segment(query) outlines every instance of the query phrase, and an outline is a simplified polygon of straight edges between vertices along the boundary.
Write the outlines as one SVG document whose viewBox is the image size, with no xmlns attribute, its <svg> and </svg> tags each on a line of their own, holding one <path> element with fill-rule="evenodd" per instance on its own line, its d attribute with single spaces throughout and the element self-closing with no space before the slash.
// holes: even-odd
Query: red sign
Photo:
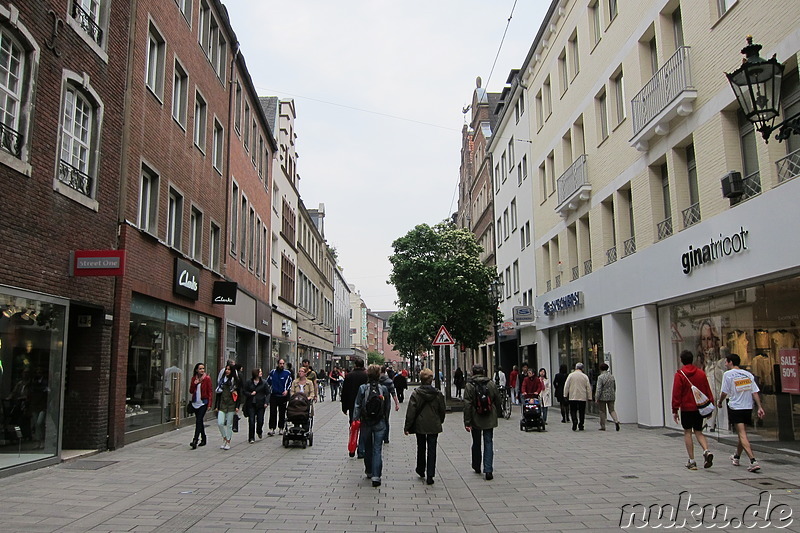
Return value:
<svg viewBox="0 0 800 533">
<path fill-rule="evenodd" d="M 800 356 L 800 350 L 796 349 L 779 349 L 780 366 L 781 386 L 782 392 L 800 394 L 800 369 L 798 363 Z"/>
<path fill-rule="evenodd" d="M 70 266 L 71 274 L 76 277 L 85 276 L 120 276 L 124 275 L 125 263 L 125 250 L 77 250 L 71 253 L 71 262 Z"/>
</svg>

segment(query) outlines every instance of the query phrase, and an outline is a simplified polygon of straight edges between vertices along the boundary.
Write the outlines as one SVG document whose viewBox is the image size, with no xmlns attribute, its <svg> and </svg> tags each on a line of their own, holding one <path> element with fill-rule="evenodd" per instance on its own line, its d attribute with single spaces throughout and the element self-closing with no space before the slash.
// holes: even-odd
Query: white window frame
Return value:
<svg viewBox="0 0 800 533">
<path fill-rule="evenodd" d="M 224 128 L 217 118 L 215 116 L 214 121 L 212 156 L 213 167 L 222 174 L 224 162 Z"/>
<path fill-rule="evenodd" d="M 140 175 L 139 203 L 137 217 L 137 225 L 139 229 L 155 236 L 157 232 L 158 220 L 158 209 L 159 187 L 160 177 L 155 171 L 143 164 L 141 168 Z"/>
<path fill-rule="evenodd" d="M 191 258 L 197 261 L 201 261 L 202 257 L 203 227 L 203 213 L 196 206 L 192 206 L 190 213 L 190 247 L 189 254 Z"/>
<path fill-rule="evenodd" d="M 209 254 L 208 265 L 211 270 L 215 272 L 219 272 L 220 260 L 221 228 L 213 220 L 210 224 L 209 243 Z"/>
<path fill-rule="evenodd" d="M 167 245 L 177 250 L 181 250 L 182 238 L 183 207 L 184 197 L 179 191 L 170 186 L 168 197 L 167 214 L 167 223 L 165 240 Z"/>
<path fill-rule="evenodd" d="M 145 84 L 156 97 L 163 102 L 165 67 L 166 42 L 161 33 L 151 20 L 148 29 L 148 38 L 145 59 Z"/>
<path fill-rule="evenodd" d="M 207 119 L 208 108 L 206 100 L 199 91 L 196 91 L 195 98 L 195 108 L 193 134 L 194 144 L 199 148 L 201 152 L 205 153 L 206 149 L 206 141 Z"/>
<path fill-rule="evenodd" d="M 176 57 L 174 64 L 172 115 L 175 120 L 185 132 L 186 128 L 188 111 L 188 99 L 189 77 L 187 72 Z"/>
</svg>

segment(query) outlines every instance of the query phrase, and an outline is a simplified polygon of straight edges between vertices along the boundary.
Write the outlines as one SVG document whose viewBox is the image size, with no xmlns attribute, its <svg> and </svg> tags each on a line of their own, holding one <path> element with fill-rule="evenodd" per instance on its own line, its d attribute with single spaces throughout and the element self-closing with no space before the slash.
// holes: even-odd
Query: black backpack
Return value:
<svg viewBox="0 0 800 533">
<path fill-rule="evenodd" d="M 367 392 L 365 396 L 364 406 L 362 410 L 361 419 L 368 421 L 375 421 L 383 418 L 384 414 L 384 403 L 385 399 L 382 393 L 381 387 L 378 382 L 369 382 Z"/>
<path fill-rule="evenodd" d="M 475 381 L 473 382 L 474 388 L 474 404 L 477 414 L 490 414 L 492 407 L 492 402 L 489 393 L 487 382 L 483 381 L 479 382 Z"/>
</svg>

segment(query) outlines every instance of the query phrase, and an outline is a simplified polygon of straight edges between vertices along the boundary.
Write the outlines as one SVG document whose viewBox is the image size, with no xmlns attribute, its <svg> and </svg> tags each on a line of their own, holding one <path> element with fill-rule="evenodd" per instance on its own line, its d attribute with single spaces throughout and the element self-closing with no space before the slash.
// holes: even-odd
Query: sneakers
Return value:
<svg viewBox="0 0 800 533">
<path fill-rule="evenodd" d="M 415 470 L 415 471 L 420 478 L 425 478 L 425 472 L 420 470 Z"/>
<path fill-rule="evenodd" d="M 255 443 L 255 440 L 253 439 L 249 439 L 249 441 L 248 441 L 250 444 Z"/>
<path fill-rule="evenodd" d="M 227 443 L 221 448 L 224 450 L 230 450 L 231 448 L 231 446 Z"/>
<path fill-rule="evenodd" d="M 740 458 L 734 455 L 731 455 L 730 458 L 731 462 L 733 466 L 739 466 L 740 464 Z"/>
<path fill-rule="evenodd" d="M 705 450 L 703 454 L 704 460 L 704 465 L 703 465 L 705 469 L 712 467 L 714 455 L 709 450 Z"/>
<path fill-rule="evenodd" d="M 754 459 L 752 459 L 750 464 L 747 469 L 750 472 L 757 472 L 760 470 L 760 466 L 758 462 Z"/>
<path fill-rule="evenodd" d="M 493 479 L 493 473 L 486 473 L 485 475 L 485 479 L 488 481 Z"/>
<path fill-rule="evenodd" d="M 372 482 L 372 486 L 374 487 L 378 487 L 381 486 L 381 481 L 379 480 L 373 480 Z"/>
<path fill-rule="evenodd" d="M 267 436 L 270 437 L 274 436 L 275 435 L 275 431 L 271 429 L 271 430 L 268 431 Z"/>
<path fill-rule="evenodd" d="M 278 433 L 279 435 L 283 435 L 284 434 L 284 430 L 283 428 L 279 428 Z"/>
<path fill-rule="evenodd" d="M 615 422 L 615 425 L 616 431 L 620 431 L 620 424 L 619 422 Z"/>
<path fill-rule="evenodd" d="M 433 485 L 434 483 L 434 479 L 432 478 L 427 478 L 426 482 L 428 486 L 429 485 Z"/>
<path fill-rule="evenodd" d="M 698 469 L 695 461 L 689 460 L 691 461 L 688 461 L 686 465 L 685 465 L 687 469 L 696 471 Z"/>
</svg>

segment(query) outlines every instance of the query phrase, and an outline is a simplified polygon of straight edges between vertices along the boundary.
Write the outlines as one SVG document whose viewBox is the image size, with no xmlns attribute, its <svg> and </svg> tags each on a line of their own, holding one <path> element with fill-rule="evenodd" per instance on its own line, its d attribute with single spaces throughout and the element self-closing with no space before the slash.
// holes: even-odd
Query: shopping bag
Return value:
<svg viewBox="0 0 800 533">
<path fill-rule="evenodd" d="M 359 420 L 354 420 L 351 424 L 349 437 L 348 448 L 349 456 L 354 458 L 358 443 L 361 421 Z"/>
</svg>

